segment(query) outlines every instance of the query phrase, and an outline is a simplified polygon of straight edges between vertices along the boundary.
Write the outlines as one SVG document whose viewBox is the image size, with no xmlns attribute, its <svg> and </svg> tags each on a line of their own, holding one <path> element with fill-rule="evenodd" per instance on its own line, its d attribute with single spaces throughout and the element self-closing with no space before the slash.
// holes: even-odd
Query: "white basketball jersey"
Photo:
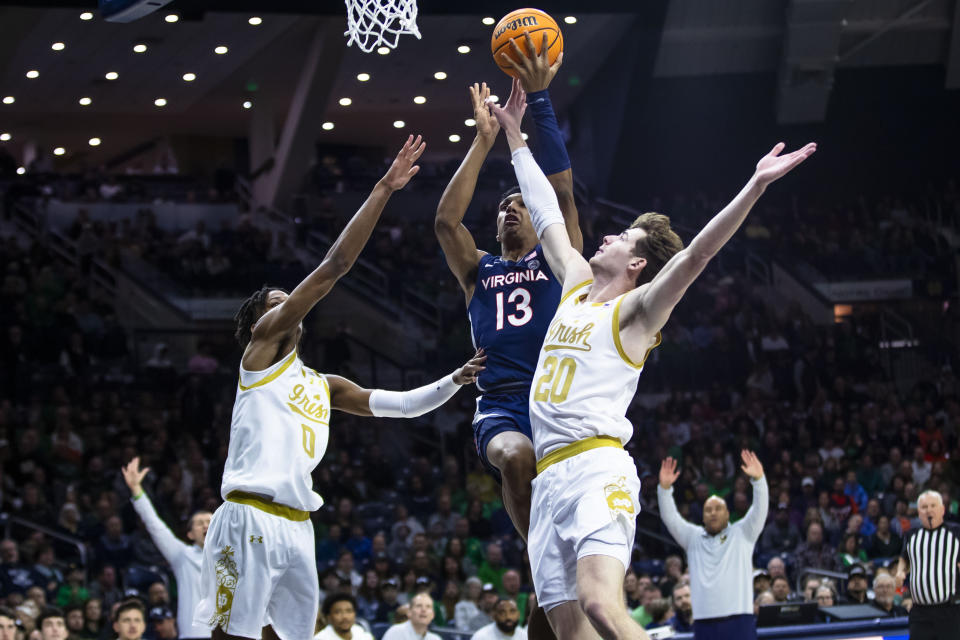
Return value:
<svg viewBox="0 0 960 640">
<path fill-rule="evenodd" d="M 329 384 L 324 376 L 304 366 L 295 350 L 286 357 L 266 370 L 253 372 L 240 368 L 240 379 L 233 412 L 228 453 L 220 492 L 225 500 L 230 492 L 238 490 L 267 496 L 277 503 L 305 511 L 316 511 L 323 503 L 321 496 L 313 491 L 312 472 L 324 455 L 329 440 L 330 398 Z"/>
<path fill-rule="evenodd" d="M 607 302 L 593 303 L 583 301 L 593 282 L 589 281 L 569 291 L 562 300 L 546 334 L 533 380 L 529 404 L 533 439 L 537 460 L 541 459 L 549 453 L 573 442 L 600 435 L 616 437 L 625 445 L 632 436 L 633 427 L 624 415 L 636 391 L 643 364 L 632 362 L 622 348 L 619 332 L 619 310 L 625 294 Z M 659 333 L 654 346 L 659 344 Z"/>
</svg>

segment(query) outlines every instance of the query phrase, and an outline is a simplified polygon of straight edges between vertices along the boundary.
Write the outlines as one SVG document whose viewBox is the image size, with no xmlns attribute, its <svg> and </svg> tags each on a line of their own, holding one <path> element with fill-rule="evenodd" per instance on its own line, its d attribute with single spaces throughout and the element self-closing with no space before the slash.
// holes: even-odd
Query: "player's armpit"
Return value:
<svg viewBox="0 0 960 640">
<path fill-rule="evenodd" d="M 348 379 L 334 375 L 326 375 L 330 389 L 331 407 L 335 410 L 343 411 L 355 415 L 368 417 L 373 415 L 368 401 L 373 390 L 363 388 Z"/>
</svg>

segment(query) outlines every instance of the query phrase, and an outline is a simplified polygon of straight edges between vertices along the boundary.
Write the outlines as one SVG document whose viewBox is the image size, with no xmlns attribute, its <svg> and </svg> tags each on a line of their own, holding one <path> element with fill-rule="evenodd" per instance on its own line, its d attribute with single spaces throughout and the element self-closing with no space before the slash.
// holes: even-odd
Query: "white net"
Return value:
<svg viewBox="0 0 960 640">
<path fill-rule="evenodd" d="M 346 0 L 348 30 L 343 34 L 349 36 L 348 46 L 355 44 L 364 52 L 370 52 L 382 46 L 396 48 L 400 34 L 411 34 L 420 39 L 421 35 L 416 24 L 417 12 L 416 0 Z"/>
</svg>

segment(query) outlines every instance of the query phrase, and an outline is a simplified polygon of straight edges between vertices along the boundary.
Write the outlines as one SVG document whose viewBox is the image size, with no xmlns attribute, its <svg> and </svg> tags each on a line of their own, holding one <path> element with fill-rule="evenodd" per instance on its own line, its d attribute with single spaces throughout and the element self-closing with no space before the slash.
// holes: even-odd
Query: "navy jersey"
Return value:
<svg viewBox="0 0 960 640">
<path fill-rule="evenodd" d="M 484 393 L 511 393 L 528 391 L 546 332 L 559 304 L 562 287 L 549 268 L 541 247 L 537 245 L 535 249 L 518 261 L 505 260 L 499 256 L 485 255 L 480 260 L 475 288 L 468 309 L 474 348 L 483 347 L 487 355 L 486 368 L 479 376 L 477 387 Z"/>
</svg>

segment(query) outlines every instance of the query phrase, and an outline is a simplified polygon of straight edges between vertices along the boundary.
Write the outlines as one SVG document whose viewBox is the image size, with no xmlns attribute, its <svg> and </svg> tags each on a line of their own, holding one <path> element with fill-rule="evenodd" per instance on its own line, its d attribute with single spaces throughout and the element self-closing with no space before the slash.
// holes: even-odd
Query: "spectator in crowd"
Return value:
<svg viewBox="0 0 960 640">
<path fill-rule="evenodd" d="M 645 628 L 652 621 L 652 617 L 647 607 L 652 601 L 662 597 L 662 594 L 659 588 L 651 582 L 644 587 L 640 604 L 641 605 L 631 611 L 631 616 L 640 626 Z"/>
<path fill-rule="evenodd" d="M 690 588 L 689 584 L 683 583 L 679 583 L 673 587 L 672 602 L 672 607 L 674 614 L 669 623 L 674 630 L 681 633 L 694 631 Z"/>
<path fill-rule="evenodd" d="M 818 588 L 816 592 L 816 601 L 819 607 L 829 607 L 834 606 L 837 602 L 837 594 L 833 587 L 825 584 Z"/>
<path fill-rule="evenodd" d="M 68 631 L 66 625 L 66 620 L 62 610 L 54 608 L 45 608 L 36 619 L 35 628 L 40 631 L 41 640 L 67 640 L 68 636 Z M 126 638 L 121 638 L 121 640 L 129 640 Z"/>
<path fill-rule="evenodd" d="M 669 627 L 673 612 L 670 599 L 665 598 L 657 598 L 650 602 L 646 607 L 651 617 L 651 622 L 646 625 L 645 629 L 653 629 L 661 627 Z"/>
<path fill-rule="evenodd" d="M 6 607 L 0 607 L 0 640 L 17 640 L 17 616 L 13 611 Z"/>
<path fill-rule="evenodd" d="M 10 539 L 5 539 L 0 542 L 0 582 L 3 590 L 1 595 L 6 596 L 12 593 L 19 593 L 23 594 L 32 583 L 30 568 L 20 563 L 20 552 L 17 543 Z"/>
<path fill-rule="evenodd" d="M 874 579 L 873 588 L 875 594 L 871 604 L 884 612 L 885 615 L 896 617 L 907 616 L 908 613 L 905 608 L 896 603 L 896 592 L 895 579 L 888 573 L 884 572 L 876 575 Z"/>
<path fill-rule="evenodd" d="M 769 560 L 767 564 L 767 573 L 770 579 L 772 580 L 778 577 L 787 577 L 786 569 L 786 565 L 781 557 L 775 556 Z"/>
<path fill-rule="evenodd" d="M 756 569 L 753 573 L 753 593 L 755 598 L 765 591 L 769 591 L 771 586 L 771 577 L 769 571 L 766 569 Z"/>
<path fill-rule="evenodd" d="M 859 532 L 848 532 L 844 534 L 838 556 L 838 565 L 843 568 L 849 568 L 859 563 L 868 561 L 867 552 L 860 548 L 860 536 Z M 857 516 L 853 516 L 850 521 L 853 521 Z"/>
<path fill-rule="evenodd" d="M 870 559 L 893 558 L 898 556 L 902 547 L 902 538 L 891 530 L 891 522 L 889 517 L 885 515 L 880 515 L 877 519 L 877 524 L 875 532 L 868 541 L 868 556 Z"/>
<path fill-rule="evenodd" d="M 759 608 L 763 606 L 773 605 L 777 603 L 771 591 L 763 591 L 758 594 L 754 601 L 754 615 L 759 616 Z"/>
<path fill-rule="evenodd" d="M 802 581 L 802 597 L 804 602 L 810 602 L 815 601 L 816 596 L 816 592 L 822 584 L 820 579 L 817 575 L 807 574 Z"/>
<path fill-rule="evenodd" d="M 383 636 L 382 640 L 440 640 L 439 636 L 429 631 L 429 627 L 434 618 L 434 612 L 433 601 L 429 594 L 423 593 L 415 596 L 410 603 L 409 620 L 401 624 L 396 624 L 390 627 Z"/>
<path fill-rule="evenodd" d="M 178 640 L 179 637 L 176 617 L 171 609 L 166 606 L 155 606 L 150 609 L 148 617 L 148 621 L 150 625 L 150 636 L 156 640 Z"/>
<path fill-rule="evenodd" d="M 824 529 L 821 522 L 814 520 L 807 525 L 805 541 L 799 545 L 794 555 L 798 572 L 808 568 L 813 568 L 829 570 L 835 570 L 837 566 L 834 549 L 824 541 Z"/>
<path fill-rule="evenodd" d="M 84 616 L 84 630 L 81 635 L 85 638 L 98 639 L 102 634 L 105 627 L 102 606 L 102 601 L 96 598 L 91 598 L 83 604 Z"/>
<path fill-rule="evenodd" d="M 527 640 L 527 629 L 519 625 L 520 612 L 515 601 L 508 598 L 500 598 L 494 607 L 493 612 L 493 622 L 479 629 L 471 636 L 470 640 Z"/>
<path fill-rule="evenodd" d="M 142 640 L 146 629 L 145 609 L 141 601 L 133 599 L 120 602 L 113 615 L 113 628 L 119 640 Z"/>
<path fill-rule="evenodd" d="M 315 640 L 373 640 L 371 635 L 361 626 L 357 623 L 356 602 L 352 595 L 344 593 L 338 593 L 328 596 L 324 601 L 321 608 L 322 619 L 326 621 L 327 625 L 316 630 Z"/>
<path fill-rule="evenodd" d="M 850 568 L 848 573 L 846 589 L 845 603 L 850 604 L 864 604 L 868 602 L 867 593 L 868 579 L 867 572 L 862 565 L 855 565 Z"/>
<path fill-rule="evenodd" d="M 792 552 L 800 542 L 800 534 L 796 525 L 789 521 L 790 512 L 788 503 L 780 503 L 774 514 L 774 519 L 764 529 L 760 542 L 760 550 L 766 553 Z"/>
<path fill-rule="evenodd" d="M 401 604 L 399 600 L 399 586 L 397 580 L 393 578 L 389 578 L 381 583 L 381 600 L 377 608 L 377 617 L 374 619 L 378 622 L 388 622 L 392 624 L 398 623 L 395 616 Z"/>
<path fill-rule="evenodd" d="M 515 569 L 509 569 L 503 573 L 502 579 L 503 593 L 505 598 L 514 602 L 519 612 L 518 626 L 526 626 L 526 613 L 528 601 L 530 593 L 521 591 L 522 583 L 522 579 L 519 572 Z"/>
<path fill-rule="evenodd" d="M 761 463 L 754 453 L 745 449 L 741 453 L 742 471 L 750 477 L 755 502 L 743 519 L 730 526 L 726 503 L 715 496 L 708 498 L 703 507 L 704 523 L 702 527 L 691 524 L 679 516 L 673 495 L 673 486 L 679 476 L 676 460 L 669 456 L 661 463 L 657 493 L 661 518 L 672 536 L 687 553 L 691 565 L 692 617 L 694 621 L 694 636 L 697 640 L 729 637 L 756 638 L 756 626 L 753 614 L 752 577 L 752 559 L 754 548 L 762 531 L 768 508 L 768 489 Z"/>
<path fill-rule="evenodd" d="M 499 543 L 492 543 L 486 546 L 486 556 L 478 570 L 477 576 L 485 583 L 489 583 L 493 584 L 498 593 L 503 591 L 502 578 L 507 569 L 502 565 L 503 559 L 503 554 L 502 549 Z"/>
<path fill-rule="evenodd" d="M 775 603 L 785 603 L 790 601 L 792 593 L 789 580 L 784 576 L 778 576 L 773 579 L 771 585 L 771 591 L 774 597 Z"/>
</svg>

